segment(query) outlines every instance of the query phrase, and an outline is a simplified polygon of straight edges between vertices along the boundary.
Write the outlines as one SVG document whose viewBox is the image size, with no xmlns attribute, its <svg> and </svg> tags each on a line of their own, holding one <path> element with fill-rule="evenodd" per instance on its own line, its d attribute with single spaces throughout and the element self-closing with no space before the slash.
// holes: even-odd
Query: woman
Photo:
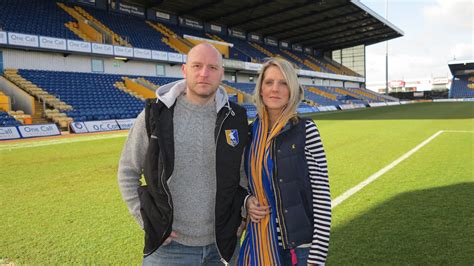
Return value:
<svg viewBox="0 0 474 266">
<path fill-rule="evenodd" d="M 308 265 L 325 263 L 328 249 L 331 218 L 331 205 L 326 158 L 317 127 L 311 119 L 304 119 L 297 116 L 296 110 L 303 97 L 303 90 L 299 84 L 296 72 L 290 63 L 280 58 L 272 58 L 264 64 L 259 76 L 254 94 L 258 116 L 251 126 L 251 142 L 245 152 L 245 168 L 249 181 L 249 188 L 251 195 L 245 202 L 250 219 L 239 255 L 239 265 Z"/>
</svg>

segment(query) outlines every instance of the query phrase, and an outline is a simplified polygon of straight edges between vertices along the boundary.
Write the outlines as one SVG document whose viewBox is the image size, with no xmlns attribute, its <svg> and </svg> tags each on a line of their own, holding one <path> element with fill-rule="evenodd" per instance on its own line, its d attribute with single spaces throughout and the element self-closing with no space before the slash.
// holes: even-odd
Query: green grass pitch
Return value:
<svg viewBox="0 0 474 266">
<path fill-rule="evenodd" d="M 416 104 L 317 114 L 313 116 L 320 130 L 328 159 L 332 197 L 334 199 L 386 166 L 440 130 L 445 131 L 405 160 L 333 209 L 332 231 L 328 265 L 376 264 L 471 265 L 474 261 L 474 117 L 474 103 L 420 103 Z M 126 137 L 117 137 L 32 147 L 19 147 L 26 143 L 48 143 L 49 140 L 32 140 L 16 144 L 0 143 L 0 264 L 6 263 L 40 265 L 51 264 L 110 264 L 121 265 L 140 264 L 143 244 L 143 233 L 130 216 L 120 196 L 116 179 L 118 160 Z M 78 136 L 73 140 L 79 140 L 89 136 Z"/>
</svg>

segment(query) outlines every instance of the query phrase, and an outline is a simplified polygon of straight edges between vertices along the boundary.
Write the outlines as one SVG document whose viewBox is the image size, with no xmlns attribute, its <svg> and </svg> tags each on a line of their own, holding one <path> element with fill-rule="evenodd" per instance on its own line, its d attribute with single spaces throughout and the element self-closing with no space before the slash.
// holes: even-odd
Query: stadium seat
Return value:
<svg viewBox="0 0 474 266">
<path fill-rule="evenodd" d="M 450 98 L 473 98 L 474 96 L 474 90 L 472 84 L 474 84 L 474 76 L 465 75 L 462 75 L 458 76 L 454 76 L 452 82 L 450 92 Z"/>
</svg>

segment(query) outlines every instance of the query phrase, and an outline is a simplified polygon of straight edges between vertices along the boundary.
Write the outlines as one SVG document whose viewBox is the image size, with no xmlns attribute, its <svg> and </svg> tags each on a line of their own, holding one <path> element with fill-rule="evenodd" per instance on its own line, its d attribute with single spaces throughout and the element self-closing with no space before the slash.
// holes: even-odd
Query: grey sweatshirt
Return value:
<svg viewBox="0 0 474 266">
<path fill-rule="evenodd" d="M 175 166 L 172 177 L 168 180 L 173 202 L 174 209 L 173 216 L 173 229 L 178 235 L 176 242 L 191 246 L 204 246 L 214 242 L 214 227 L 216 182 L 215 151 L 214 128 L 217 115 L 214 102 L 203 106 L 194 105 L 182 95 L 178 97 L 174 111 L 173 125 L 174 129 L 175 157 Z"/>
</svg>

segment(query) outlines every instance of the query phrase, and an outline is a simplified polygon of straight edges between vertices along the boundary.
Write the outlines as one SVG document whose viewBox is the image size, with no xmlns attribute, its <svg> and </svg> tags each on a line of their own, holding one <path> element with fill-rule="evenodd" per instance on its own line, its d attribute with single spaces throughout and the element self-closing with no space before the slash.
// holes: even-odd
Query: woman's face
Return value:
<svg viewBox="0 0 474 266">
<path fill-rule="evenodd" d="M 260 94 L 262 98 L 264 104 L 269 112 L 275 112 L 273 113 L 281 112 L 284 107 L 288 104 L 290 94 L 288 84 L 279 68 L 275 66 L 269 66 L 265 71 L 263 77 L 262 85 Z"/>
</svg>

